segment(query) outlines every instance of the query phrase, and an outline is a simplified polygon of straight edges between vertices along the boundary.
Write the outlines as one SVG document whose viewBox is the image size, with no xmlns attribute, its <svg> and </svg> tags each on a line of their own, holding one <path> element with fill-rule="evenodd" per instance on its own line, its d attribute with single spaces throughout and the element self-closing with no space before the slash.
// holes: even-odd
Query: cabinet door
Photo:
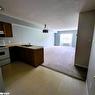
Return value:
<svg viewBox="0 0 95 95">
<path fill-rule="evenodd" d="M 0 31 L 3 31 L 3 24 L 4 23 L 0 22 Z"/>
<path fill-rule="evenodd" d="M 3 22 L 0 22 L 0 37 L 5 37 L 3 26 Z"/>
<path fill-rule="evenodd" d="M 4 21 L 3 26 L 5 37 L 12 37 L 13 36 L 12 31 L 12 25 L 9 23 L 5 23 Z"/>
<path fill-rule="evenodd" d="M 77 42 L 76 46 L 75 61 L 75 65 L 82 67 L 83 67 L 87 68 L 88 66 L 89 60 L 90 52 L 92 41 L 93 34 L 94 28 L 94 15 L 95 17 L 94 12 L 83 12 L 85 13 L 81 13 L 79 16 L 79 22 L 78 29 Z"/>
</svg>

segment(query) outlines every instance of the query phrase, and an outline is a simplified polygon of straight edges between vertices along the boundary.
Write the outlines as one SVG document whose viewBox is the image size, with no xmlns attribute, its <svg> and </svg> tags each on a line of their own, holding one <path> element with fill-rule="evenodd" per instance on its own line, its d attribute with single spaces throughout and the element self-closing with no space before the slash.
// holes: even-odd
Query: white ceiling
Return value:
<svg viewBox="0 0 95 95">
<path fill-rule="evenodd" d="M 59 30 L 68 29 L 73 29 L 77 28 L 78 22 L 78 18 L 80 10 L 81 11 L 89 10 L 94 8 L 95 10 L 95 0 L 0 0 L 0 5 L 4 7 L 5 9 L 4 15 L 5 14 L 16 17 L 20 18 L 26 21 L 28 21 L 32 23 L 35 23 L 39 25 L 43 25 L 44 28 L 44 24 L 47 24 L 47 27 L 50 29 L 55 29 Z"/>
</svg>

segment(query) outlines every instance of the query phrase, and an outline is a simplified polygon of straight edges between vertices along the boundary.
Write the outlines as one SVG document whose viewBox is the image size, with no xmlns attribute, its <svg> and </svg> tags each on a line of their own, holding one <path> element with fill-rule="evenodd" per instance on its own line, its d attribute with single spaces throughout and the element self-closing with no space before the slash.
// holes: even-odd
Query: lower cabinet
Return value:
<svg viewBox="0 0 95 95">
<path fill-rule="evenodd" d="M 0 67 L 0 90 L 1 94 L 3 92 L 5 92 L 5 88 L 3 79 L 2 72 L 2 67 Z"/>
<path fill-rule="evenodd" d="M 14 61 L 20 61 L 25 62 L 32 65 L 32 66 L 36 67 L 40 65 L 44 62 L 44 49 L 42 48 L 34 49 L 30 48 L 26 48 L 17 46 L 13 47 L 10 47 L 10 55 L 12 63 Z"/>
<path fill-rule="evenodd" d="M 19 49 L 15 46 L 11 46 L 13 47 L 9 47 L 10 56 L 11 62 L 13 62 L 19 59 L 17 59 L 18 57 L 18 53 L 19 55 L 18 50 Z"/>
</svg>

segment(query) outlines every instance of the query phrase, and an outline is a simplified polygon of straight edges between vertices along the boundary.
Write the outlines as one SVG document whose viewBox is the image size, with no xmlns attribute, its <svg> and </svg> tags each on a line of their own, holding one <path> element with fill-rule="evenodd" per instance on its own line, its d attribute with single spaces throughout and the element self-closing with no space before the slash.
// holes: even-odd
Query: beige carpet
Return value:
<svg viewBox="0 0 95 95">
<path fill-rule="evenodd" d="M 87 73 L 85 69 L 80 68 L 76 68 L 74 65 L 75 52 L 75 48 L 68 46 L 56 46 L 52 47 L 49 47 L 44 49 L 44 61 L 43 66 L 47 67 L 56 71 L 58 71 L 62 73 L 66 74 L 79 79 L 84 80 L 86 79 L 86 73 Z"/>
<path fill-rule="evenodd" d="M 86 86 L 84 81 L 81 81 L 70 77 L 60 73 L 54 71 L 43 67 L 41 66 L 40 66 L 36 68 L 34 68 L 30 65 L 19 62 L 15 62 L 15 63 L 10 64 L 3 67 L 3 75 L 5 83 L 6 88 L 6 92 L 10 92 L 10 95 L 86 95 Z"/>
</svg>

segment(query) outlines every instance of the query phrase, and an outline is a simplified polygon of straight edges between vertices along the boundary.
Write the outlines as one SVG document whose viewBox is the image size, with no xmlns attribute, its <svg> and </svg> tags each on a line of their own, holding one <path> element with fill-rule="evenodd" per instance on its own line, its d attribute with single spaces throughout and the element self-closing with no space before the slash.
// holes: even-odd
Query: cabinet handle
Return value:
<svg viewBox="0 0 95 95">
<path fill-rule="evenodd" d="M 95 76 L 92 77 L 95 79 Z"/>
<path fill-rule="evenodd" d="M 91 41 L 93 40 L 89 40 L 89 43 L 93 42 Z"/>
</svg>

